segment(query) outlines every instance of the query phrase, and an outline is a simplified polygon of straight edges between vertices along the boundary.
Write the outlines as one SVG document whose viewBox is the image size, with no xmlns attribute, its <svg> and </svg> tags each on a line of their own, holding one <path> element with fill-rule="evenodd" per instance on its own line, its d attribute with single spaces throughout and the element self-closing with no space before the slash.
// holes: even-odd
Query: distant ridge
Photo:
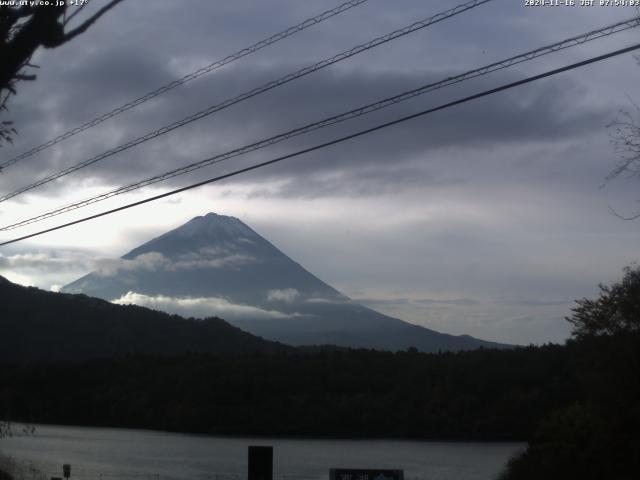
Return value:
<svg viewBox="0 0 640 480">
<path fill-rule="evenodd" d="M 353 301 L 306 270 L 237 218 L 210 213 L 193 218 L 183 225 L 141 245 L 114 262 L 113 267 L 90 273 L 64 287 L 62 291 L 82 293 L 120 303 L 130 302 L 184 315 L 204 316 L 217 315 L 242 329 L 265 338 L 293 345 L 330 344 L 347 347 L 360 347 L 396 351 L 413 347 L 426 352 L 467 350 L 481 347 L 504 348 L 509 346 L 464 335 L 456 336 L 441 333 L 384 315 Z"/>
</svg>

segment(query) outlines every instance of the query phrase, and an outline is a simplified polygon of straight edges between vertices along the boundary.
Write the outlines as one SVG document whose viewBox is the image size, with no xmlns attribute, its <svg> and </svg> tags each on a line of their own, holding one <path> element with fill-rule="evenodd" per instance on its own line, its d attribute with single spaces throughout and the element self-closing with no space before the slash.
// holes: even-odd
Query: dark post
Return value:
<svg viewBox="0 0 640 480">
<path fill-rule="evenodd" d="M 273 480 L 273 446 L 249 446 L 248 451 L 248 480 Z"/>
<path fill-rule="evenodd" d="M 71 466 L 70 464 L 64 464 L 63 467 L 63 475 L 65 479 L 69 479 L 70 478 Z"/>
</svg>

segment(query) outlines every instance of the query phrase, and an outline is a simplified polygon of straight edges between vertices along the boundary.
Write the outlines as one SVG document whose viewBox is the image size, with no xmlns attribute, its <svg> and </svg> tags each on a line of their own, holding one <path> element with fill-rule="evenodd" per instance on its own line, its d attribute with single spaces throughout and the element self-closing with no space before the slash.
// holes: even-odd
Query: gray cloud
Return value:
<svg viewBox="0 0 640 480">
<path fill-rule="evenodd" d="M 49 250 L 36 251 L 22 251 L 6 254 L 0 253 L 0 274 L 15 282 L 30 285 L 34 285 L 46 289 L 57 289 L 61 285 L 91 270 L 103 261 L 91 252 L 76 250 Z"/>
<path fill-rule="evenodd" d="M 282 88 L 235 106 L 226 111 L 102 162 L 70 177 L 71 183 L 90 178 L 92 182 L 117 185 L 205 157 L 299 125 L 460 72 L 440 67 L 429 70 L 424 67 L 401 71 L 393 69 L 373 71 L 355 68 L 332 68 L 292 83 Z M 578 74 L 568 76 L 572 89 L 564 88 L 565 83 L 550 81 L 505 93 L 398 127 L 366 140 L 355 142 L 299 162 L 288 162 L 286 168 L 261 171 L 260 177 L 314 171 L 354 169 L 365 165 L 404 164 L 413 157 L 440 148 L 488 145 L 498 140 L 502 142 L 546 141 L 579 135 L 605 124 L 611 110 L 586 101 L 588 89 Z M 24 96 L 19 97 L 27 111 L 17 108 L 17 122 L 29 126 L 23 137 L 48 137 L 55 131 L 63 131 L 115 103 L 113 92 L 144 92 L 144 85 L 159 85 L 170 78 L 166 58 L 156 48 L 150 53 L 145 46 L 153 41 L 153 35 L 145 43 L 135 44 L 124 52 L 121 42 L 103 42 L 96 52 L 79 52 L 82 61 L 71 62 L 71 68 L 47 67 L 46 77 L 37 82 L 35 96 L 44 96 L 48 85 L 77 83 L 78 87 L 65 89 L 55 100 L 36 107 Z M 65 144 L 38 162 L 27 161 L 19 178 L 8 175 L 0 183 L 6 189 L 22 186 L 24 179 L 74 163 L 197 110 L 273 79 L 301 65 L 271 60 L 267 62 L 242 62 L 152 102 Z M 367 126 L 493 86 L 498 82 L 521 78 L 522 74 L 505 72 L 433 94 L 348 126 L 344 125 L 310 137 L 289 142 L 285 146 L 251 157 L 259 159 L 334 137 L 340 133 Z M 63 105 L 78 104 L 63 116 L 58 114 Z M 381 175 L 371 182 L 385 181 L 386 176 Z M 159 14 L 168 14 L 166 7 L 157 9 Z M 52 185 L 41 191 L 52 192 L 57 188 Z M 126 11 L 135 16 L 129 6 Z"/>
<path fill-rule="evenodd" d="M 138 256 L 131 260 L 125 259 L 108 259 L 99 261 L 95 269 L 96 274 L 103 277 L 112 277 L 116 276 L 122 272 L 138 270 L 147 271 L 155 271 L 166 268 L 170 264 L 170 260 L 159 252 L 150 252 Z"/>
<path fill-rule="evenodd" d="M 570 325 L 563 318 L 570 314 L 569 305 L 549 302 L 506 302 L 492 298 L 472 299 L 461 298 L 455 299 L 370 298 L 360 300 L 366 305 L 392 316 L 403 318 L 432 329 L 459 334 L 467 333 L 480 338 L 500 339 L 500 341 L 520 344 L 539 343 L 565 338 L 570 330 Z"/>
<path fill-rule="evenodd" d="M 95 273 L 103 277 L 113 277 L 128 271 L 170 271 L 189 270 L 199 268 L 224 268 L 229 267 L 233 268 L 258 261 L 253 257 L 245 254 L 230 253 L 227 249 L 214 247 L 202 249 L 196 252 L 190 252 L 170 258 L 158 252 L 150 252 L 139 255 L 132 259 L 119 259 L 101 260 L 96 262 Z"/>
<path fill-rule="evenodd" d="M 353 300 L 359 302 L 369 305 L 404 305 L 408 304 L 431 305 L 448 305 L 465 306 L 478 305 L 482 303 L 478 299 L 468 298 L 444 299 L 420 298 L 385 298 L 381 299 L 371 298 L 361 298 Z"/>
<path fill-rule="evenodd" d="M 99 258 L 89 252 L 77 250 L 44 250 L 40 251 L 32 251 L 16 253 L 7 255 L 0 253 L 0 272 L 20 271 L 25 272 L 49 274 L 57 274 L 66 270 L 72 271 L 85 270 L 90 270 L 104 263 L 111 261 L 103 258 Z"/>
<path fill-rule="evenodd" d="M 273 183 L 264 182 L 262 185 L 254 186 L 248 194 L 248 198 L 293 198 L 354 197 L 386 195 L 391 195 L 407 189 L 443 186 L 461 183 L 461 179 L 452 175 L 447 178 L 445 174 L 439 177 L 430 172 L 428 168 L 408 165 L 396 165 L 392 167 L 365 167 L 361 169 L 355 169 L 320 172 L 311 172 L 305 175 L 294 176 L 288 175 Z"/>
</svg>

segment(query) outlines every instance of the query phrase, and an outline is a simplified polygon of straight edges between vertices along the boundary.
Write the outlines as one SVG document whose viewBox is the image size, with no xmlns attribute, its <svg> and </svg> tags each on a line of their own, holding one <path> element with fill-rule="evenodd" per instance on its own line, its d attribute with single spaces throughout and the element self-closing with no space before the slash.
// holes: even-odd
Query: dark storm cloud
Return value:
<svg viewBox="0 0 640 480">
<path fill-rule="evenodd" d="M 436 149 L 481 147 L 499 141 L 503 144 L 568 139 L 602 127 L 610 117 L 610 111 L 584 102 L 585 88 L 578 86 L 567 93 L 559 84 L 549 81 L 530 88 L 511 91 L 396 126 L 377 134 L 314 154 L 311 161 L 288 162 L 282 169 L 272 169 L 274 175 L 292 175 L 331 170 L 340 171 L 369 166 L 369 172 L 361 175 L 359 181 L 370 180 L 371 185 L 355 188 L 366 193 L 388 179 L 396 185 L 400 177 L 384 175 L 377 178 L 371 173 L 390 164 L 402 171 L 414 157 Z M 232 107 L 227 110 L 107 159 L 70 177 L 74 179 L 90 178 L 113 185 L 122 184 L 192 162 L 385 97 L 445 77 L 421 72 L 399 74 L 325 71 Z M 19 180 L 71 165 L 172 121 L 207 104 L 213 104 L 277 77 L 291 68 L 285 66 L 269 68 L 237 68 L 218 73 L 208 84 L 204 82 L 166 97 L 123 118 L 116 124 L 107 124 L 86 134 L 75 138 L 60 148 L 54 148 L 38 158 L 25 160 L 18 180 L 9 173 L 2 180 L 7 189 L 20 184 Z M 260 160 L 318 143 L 495 86 L 496 78 L 486 78 L 447 91 L 443 90 L 364 118 L 292 140 L 250 157 Z M 123 80 L 114 72 L 114 80 L 109 80 L 103 68 L 97 68 L 95 91 L 107 90 L 107 85 Z M 50 130 L 65 129 L 83 116 L 77 110 L 72 121 L 54 123 Z M 516 72 L 499 76 L 502 83 L 521 77 Z M 86 73 L 85 96 L 89 96 L 91 76 Z M 135 65 L 135 59 L 131 57 L 119 60 L 122 65 Z M 163 77 L 162 66 L 155 65 L 154 76 Z M 47 115 L 32 128 L 45 128 Z M 269 177 L 271 171 L 260 171 L 261 178 Z M 411 183 L 416 178 L 408 174 L 405 178 Z M 173 183 L 183 184 L 183 178 Z"/>
<path fill-rule="evenodd" d="M 288 175 L 282 183 L 276 186 L 256 187 L 249 193 L 249 198 L 274 197 L 290 198 L 303 197 L 309 198 L 332 197 L 353 197 L 379 195 L 396 193 L 403 189 L 421 187 L 451 185 L 461 182 L 454 177 L 436 176 L 426 169 L 410 166 L 397 166 L 391 167 L 345 169 L 333 172 L 326 176 L 320 174 L 312 175 Z"/>
<path fill-rule="evenodd" d="M 156 2 L 143 8 L 136 1 L 112 13 L 119 32 L 106 20 L 87 33 L 86 41 L 58 51 L 42 51 L 36 60 L 43 65 L 39 81 L 26 85 L 11 110 L 20 129 L 19 150 L 64 131 L 119 103 L 130 99 L 197 67 L 220 57 L 249 42 L 235 43 L 231 39 L 242 36 L 260 38 L 319 10 L 282 1 L 266 7 L 263 3 L 218 6 L 205 1 L 192 8 L 182 8 L 170 2 Z M 74 182 L 87 178 L 98 184 L 120 185 L 224 151 L 463 71 L 453 69 L 436 54 L 431 68 L 395 69 L 399 56 L 388 57 L 384 46 L 369 60 L 386 68 L 365 68 L 358 57 L 232 107 L 213 116 L 105 160 L 64 180 Z M 352 186 L 352 195 L 386 188 L 381 184 L 402 185 L 399 176 L 372 174 L 391 163 L 401 171 L 410 172 L 416 156 L 436 149 L 510 143 L 567 139 L 600 128 L 610 119 L 610 109 L 589 102 L 579 75 L 569 75 L 573 86 L 565 89 L 566 82 L 549 81 L 518 89 L 432 115 L 326 151 L 300 162 L 287 162 L 287 166 L 261 171 L 250 179 L 287 175 L 297 179 L 312 172 L 349 171 L 367 165 L 368 173 L 358 178 L 361 184 L 368 178 L 369 185 Z M 8 172 L 0 181 L 3 190 L 15 189 L 30 180 L 73 164 L 202 109 L 341 50 L 354 42 L 344 38 L 346 25 L 362 25 L 364 18 L 381 30 L 364 31 L 360 36 L 367 39 L 428 13 L 421 4 L 408 2 L 406 12 L 396 18 L 378 6 L 348 13 L 327 24 L 302 34 L 302 39 L 323 41 L 306 43 L 311 47 L 301 51 L 295 41 L 286 40 L 281 46 L 290 62 L 282 63 L 283 56 L 269 49 L 251 61 L 238 63 L 174 91 L 20 164 L 19 173 Z M 480 79 L 429 95 L 366 118 L 296 139 L 249 158 L 262 160 L 429 107 L 523 76 L 514 71 Z M 455 20 L 470 29 L 453 29 L 461 39 L 481 33 L 489 46 L 497 42 L 478 26 L 490 10 L 481 10 Z M 436 32 L 444 45 L 452 33 L 438 25 Z M 500 13 L 517 19 L 518 11 L 504 8 Z M 447 2 L 435 2 L 432 9 L 445 8 Z M 316 195 L 331 194 L 321 184 Z M 290 187 L 281 191 L 284 196 L 295 195 Z M 57 187 L 49 186 L 41 192 L 53 194 Z M 182 184 L 190 178 L 178 178 L 171 183 Z M 314 184 L 300 189 L 309 194 Z M 409 48 L 405 64 L 413 59 Z M 412 175 L 404 175 L 409 183 L 415 181 Z M 43 98 L 43 102 L 33 103 L 30 98 Z M 150 20 L 158 17 L 157 28 Z M 269 15 L 276 11 L 286 17 Z M 482 64 L 477 57 L 473 66 Z"/>
</svg>

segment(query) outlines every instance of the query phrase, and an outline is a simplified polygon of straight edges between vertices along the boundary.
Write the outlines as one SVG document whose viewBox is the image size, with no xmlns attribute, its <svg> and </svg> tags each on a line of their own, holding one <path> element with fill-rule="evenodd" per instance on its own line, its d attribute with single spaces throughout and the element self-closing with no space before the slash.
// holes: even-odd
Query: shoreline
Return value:
<svg viewBox="0 0 640 480">
<path fill-rule="evenodd" d="M 185 431 L 179 430 L 168 430 L 122 426 L 75 424 L 63 424 L 40 422 L 37 423 L 24 423 L 35 429 L 33 433 L 26 434 L 22 433 L 12 434 L 16 437 L 37 434 L 38 427 L 90 429 L 110 430 L 119 432 L 124 431 L 147 433 L 170 434 L 198 437 L 207 437 L 225 439 L 235 439 L 250 438 L 260 440 L 266 439 L 299 441 L 325 441 L 400 442 L 416 442 L 437 444 L 441 443 L 458 444 L 510 444 L 519 443 L 526 445 L 529 440 L 506 438 L 499 439 L 455 438 L 449 438 L 394 436 L 346 436 L 316 435 L 312 434 L 304 435 L 286 435 L 270 434 L 236 433 L 232 434 L 226 433 Z M 23 423 L 19 421 L 13 423 Z"/>
</svg>

